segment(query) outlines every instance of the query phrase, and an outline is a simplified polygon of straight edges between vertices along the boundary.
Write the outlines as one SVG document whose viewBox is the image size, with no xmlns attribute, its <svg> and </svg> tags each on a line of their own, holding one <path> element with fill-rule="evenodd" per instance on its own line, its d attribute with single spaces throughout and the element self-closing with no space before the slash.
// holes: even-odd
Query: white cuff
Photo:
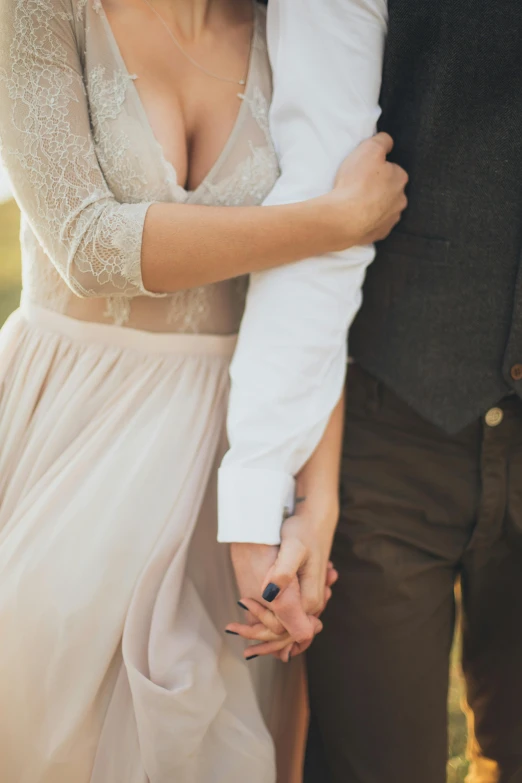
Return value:
<svg viewBox="0 0 522 783">
<path fill-rule="evenodd" d="M 230 467 L 221 467 L 218 476 L 218 541 L 224 543 L 248 543 L 272 545 L 280 544 L 280 533 L 282 524 L 287 515 L 293 512 L 295 500 L 295 479 L 289 474 L 273 470 Z"/>
</svg>

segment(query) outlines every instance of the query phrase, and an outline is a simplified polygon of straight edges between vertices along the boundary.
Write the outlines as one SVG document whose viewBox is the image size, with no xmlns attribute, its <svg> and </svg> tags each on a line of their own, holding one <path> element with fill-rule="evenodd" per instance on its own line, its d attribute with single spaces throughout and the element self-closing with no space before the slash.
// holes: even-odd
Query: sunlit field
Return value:
<svg viewBox="0 0 522 783">
<path fill-rule="evenodd" d="M 0 322 L 4 323 L 5 319 L 18 305 L 20 294 L 20 260 L 18 239 L 19 227 L 19 220 L 18 211 L 13 201 L 9 201 L 0 205 Z"/>
<path fill-rule="evenodd" d="M 18 241 L 19 222 L 17 209 L 15 203 L 11 201 L 0 205 L 0 322 L 3 323 L 8 314 L 17 307 L 20 293 L 20 263 Z M 466 740 L 466 725 L 464 717 L 460 709 L 461 691 L 461 683 L 456 666 L 454 667 L 450 692 L 449 704 L 450 720 L 450 760 L 448 768 L 448 783 L 463 783 L 467 769 L 464 756 Z M 418 770 L 418 781 L 422 781 L 422 770 Z"/>
</svg>

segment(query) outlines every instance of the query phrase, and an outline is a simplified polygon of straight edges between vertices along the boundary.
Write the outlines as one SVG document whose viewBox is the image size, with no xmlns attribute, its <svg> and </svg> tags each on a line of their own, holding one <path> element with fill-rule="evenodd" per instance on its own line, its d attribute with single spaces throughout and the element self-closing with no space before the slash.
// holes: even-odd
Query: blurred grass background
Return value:
<svg viewBox="0 0 522 783">
<path fill-rule="evenodd" d="M 0 204 L 0 323 L 3 323 L 6 318 L 19 304 L 21 280 L 20 275 L 20 255 L 18 238 L 19 234 L 19 214 L 15 202 L 11 200 Z"/>
<path fill-rule="evenodd" d="M 6 318 L 18 305 L 19 301 L 21 280 L 20 276 L 19 225 L 19 215 L 15 202 L 11 200 L 0 205 L 0 325 Z M 450 688 L 449 701 L 450 729 L 450 746 L 449 750 L 450 760 L 448 766 L 448 783 L 463 783 L 467 770 L 467 764 L 465 758 L 466 734 L 466 720 L 460 708 L 462 693 L 462 686 L 458 668 L 458 649 L 454 653 L 454 663 Z M 419 783 L 422 781 L 422 770 L 419 770 Z"/>
<path fill-rule="evenodd" d="M 466 718 L 461 708 L 464 695 L 462 679 L 459 666 L 460 648 L 459 640 L 457 639 L 453 653 L 453 661 L 449 692 L 449 755 L 447 783 L 464 783 L 468 771 L 469 765 L 466 758 L 467 728 Z"/>
</svg>

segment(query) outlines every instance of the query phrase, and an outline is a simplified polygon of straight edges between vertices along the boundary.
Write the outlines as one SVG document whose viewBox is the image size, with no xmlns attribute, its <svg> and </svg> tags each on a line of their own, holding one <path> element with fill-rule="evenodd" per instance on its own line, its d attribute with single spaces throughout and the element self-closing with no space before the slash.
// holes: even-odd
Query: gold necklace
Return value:
<svg viewBox="0 0 522 783">
<path fill-rule="evenodd" d="M 246 79 L 239 80 L 231 78 L 223 77 L 210 71 L 201 65 L 188 54 L 170 28 L 159 12 L 155 9 L 150 0 L 142 0 L 156 16 L 178 49 L 189 62 L 195 67 L 210 77 L 228 83 L 237 84 L 245 87 Z M 251 48 L 252 50 L 253 40 L 255 32 L 256 17 L 255 0 L 252 1 L 254 15 L 251 42 Z"/>
</svg>

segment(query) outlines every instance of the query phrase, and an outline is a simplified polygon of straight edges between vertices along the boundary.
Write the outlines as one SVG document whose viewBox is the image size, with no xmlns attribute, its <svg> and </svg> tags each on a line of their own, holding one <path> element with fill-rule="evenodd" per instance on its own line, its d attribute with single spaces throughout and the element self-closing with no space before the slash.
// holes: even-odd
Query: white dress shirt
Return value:
<svg viewBox="0 0 522 783">
<path fill-rule="evenodd" d="M 219 471 L 219 541 L 279 544 L 283 517 L 294 508 L 295 477 L 317 447 L 341 394 L 345 376 L 348 329 L 361 303 L 361 291 L 366 268 L 375 255 L 372 247 L 357 247 L 345 252 L 308 260 L 252 276 L 246 309 L 231 370 L 232 383 L 228 423 L 230 448 Z M 383 51 L 387 27 L 387 0 L 268 0 L 268 39 L 274 78 L 271 130 L 283 173 L 266 203 L 271 205 L 296 202 L 328 192 L 344 157 L 375 131 L 379 113 L 378 101 L 381 83 Z"/>
</svg>

